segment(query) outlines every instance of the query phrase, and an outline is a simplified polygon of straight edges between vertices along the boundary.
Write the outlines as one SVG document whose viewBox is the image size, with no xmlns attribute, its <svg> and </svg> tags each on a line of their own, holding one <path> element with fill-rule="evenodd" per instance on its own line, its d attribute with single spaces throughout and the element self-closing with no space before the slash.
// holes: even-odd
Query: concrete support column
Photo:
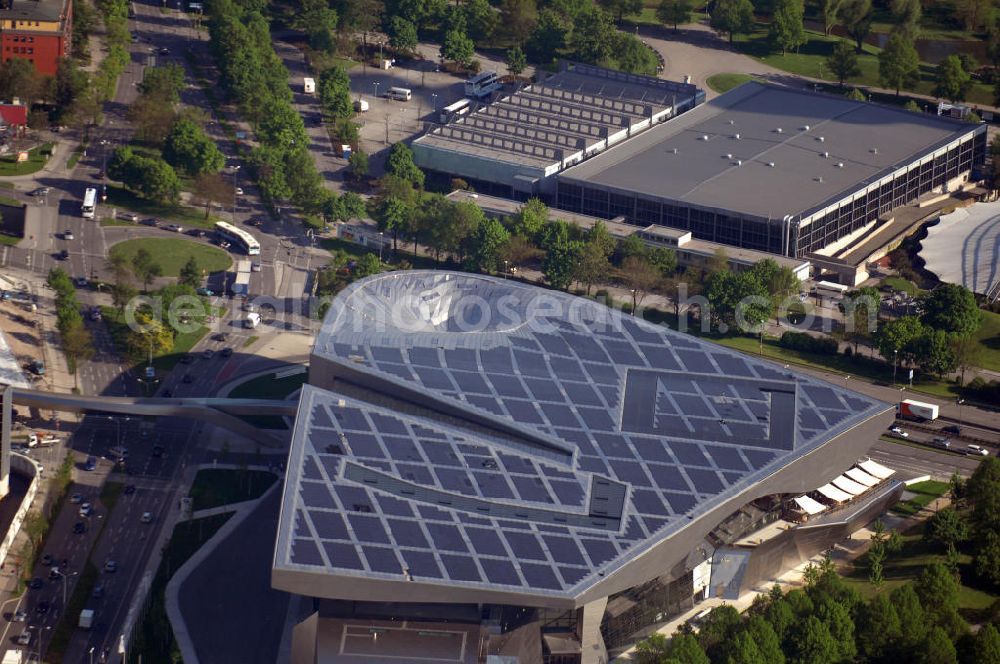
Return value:
<svg viewBox="0 0 1000 664">
<path fill-rule="evenodd" d="M 13 415 L 12 407 L 13 401 L 13 388 L 6 385 L 2 395 L 2 412 L 0 412 L 0 456 L 0 498 L 6 497 L 9 492 L 10 459 L 11 451 L 11 430 Z"/>
<path fill-rule="evenodd" d="M 608 664 L 608 658 L 607 651 L 600 628 L 607 603 L 607 597 L 587 603 L 583 609 L 583 623 L 580 636 L 581 642 L 581 664 Z"/>
</svg>

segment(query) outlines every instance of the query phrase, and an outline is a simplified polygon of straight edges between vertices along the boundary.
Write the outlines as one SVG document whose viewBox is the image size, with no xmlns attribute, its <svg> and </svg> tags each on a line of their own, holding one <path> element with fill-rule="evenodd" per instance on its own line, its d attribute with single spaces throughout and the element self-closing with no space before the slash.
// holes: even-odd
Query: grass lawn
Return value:
<svg viewBox="0 0 1000 664">
<path fill-rule="evenodd" d="M 983 319 L 980 327 L 973 337 L 982 347 L 979 364 L 984 368 L 1000 372 L 1000 314 L 987 311 L 983 311 Z"/>
<path fill-rule="evenodd" d="M 155 217 L 176 222 L 184 226 L 206 228 L 213 227 L 218 218 L 211 216 L 206 220 L 204 208 L 198 208 L 182 206 L 164 206 L 139 197 L 118 184 L 108 184 L 108 201 L 104 207 L 115 206 L 126 209 L 141 215 Z"/>
<path fill-rule="evenodd" d="M 112 256 L 124 255 L 130 261 L 140 249 L 146 249 L 162 267 L 164 277 L 178 277 L 182 267 L 193 256 L 202 270 L 209 272 L 216 272 L 228 269 L 232 263 L 230 255 L 225 251 L 216 247 L 186 239 L 176 238 L 142 238 L 124 241 L 113 246 L 110 252 Z"/>
<path fill-rule="evenodd" d="M 881 284 L 886 285 L 892 288 L 896 291 L 901 291 L 913 296 L 921 292 L 921 289 L 915 284 L 913 282 L 898 276 L 890 276 L 883 279 Z"/>
<path fill-rule="evenodd" d="M 737 35 L 734 41 L 739 50 L 775 68 L 798 75 L 832 81 L 836 81 L 824 62 L 839 38 L 807 30 L 806 34 L 809 41 L 796 52 L 789 52 L 783 55 L 770 47 L 766 25 L 758 24 L 757 29 L 749 35 Z M 847 84 L 880 87 L 878 71 L 878 48 L 866 44 L 858 58 L 861 74 L 847 79 Z M 975 83 L 972 88 L 966 101 L 975 104 L 993 105 L 993 87 L 982 83 Z M 934 86 L 934 67 L 928 63 L 921 63 L 919 82 L 912 92 L 929 95 Z"/>
<path fill-rule="evenodd" d="M 275 379 L 273 374 L 267 374 L 250 380 L 234 388 L 230 393 L 230 398 L 249 398 L 284 399 L 297 390 L 305 383 L 308 374 L 306 372 L 283 378 Z M 276 415 L 244 415 L 239 417 L 249 423 L 260 428 L 284 430 L 288 428 L 284 418 Z"/>
<path fill-rule="evenodd" d="M 23 238 L 0 233 L 0 245 L 13 246 L 20 242 Z"/>
<path fill-rule="evenodd" d="M 130 646 L 130 653 L 148 664 L 172 664 L 180 660 L 180 654 L 166 612 L 164 601 L 165 588 L 171 577 L 188 559 L 224 525 L 232 515 L 228 513 L 196 520 L 177 523 L 150 588 L 147 607 Z"/>
<path fill-rule="evenodd" d="M 270 472 L 254 470 L 212 469 L 198 471 L 189 494 L 192 499 L 192 510 L 197 511 L 245 501 L 259 497 L 277 480 L 276 476 Z"/>
<path fill-rule="evenodd" d="M 230 393 L 230 398 L 247 398 L 284 399 L 297 390 L 307 381 L 307 371 L 297 374 L 277 379 L 271 373 L 252 379 L 237 386 Z"/>
<path fill-rule="evenodd" d="M 10 176 L 30 174 L 39 171 L 46 163 L 51 153 L 53 147 L 53 143 L 46 143 L 30 151 L 29 156 L 27 161 L 17 162 L 17 153 L 0 158 L 0 176 Z"/>
<path fill-rule="evenodd" d="M 884 575 L 885 581 L 880 592 L 887 593 L 918 577 L 924 567 L 934 562 L 945 562 L 946 557 L 942 547 L 923 541 L 923 522 L 900 534 L 902 538 L 902 549 L 898 552 L 889 555 L 884 564 Z M 981 613 L 986 611 L 999 597 L 975 586 L 976 580 L 971 568 L 971 556 L 962 552 L 959 557 L 959 569 L 961 580 L 958 599 L 960 612 L 968 621 L 977 622 L 980 618 Z M 868 570 L 862 557 L 844 578 L 845 583 L 857 590 L 867 601 L 878 592 L 868 580 Z"/>
<path fill-rule="evenodd" d="M 917 495 L 912 498 L 898 503 L 891 508 L 892 511 L 905 516 L 910 516 L 919 512 L 928 505 L 949 491 L 949 483 L 933 480 L 928 480 L 908 486 L 906 490 Z"/>
<path fill-rule="evenodd" d="M 720 73 L 712 76 L 707 79 L 707 85 L 716 92 L 723 93 L 728 91 L 751 80 L 751 76 L 747 74 L 735 73 Z"/>
<path fill-rule="evenodd" d="M 26 205 L 20 201 L 10 197 L 4 196 L 0 196 L 0 204 L 8 206 L 20 208 Z"/>
<path fill-rule="evenodd" d="M 82 156 L 82 150 L 75 150 L 70 156 L 67 162 L 67 166 L 71 169 L 74 168 L 79 161 Z"/>
</svg>

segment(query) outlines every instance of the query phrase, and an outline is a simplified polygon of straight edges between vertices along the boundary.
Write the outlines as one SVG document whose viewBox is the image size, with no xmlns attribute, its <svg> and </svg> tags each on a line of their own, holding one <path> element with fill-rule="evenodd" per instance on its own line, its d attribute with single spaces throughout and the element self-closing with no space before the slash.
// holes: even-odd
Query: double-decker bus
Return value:
<svg viewBox="0 0 1000 664">
<path fill-rule="evenodd" d="M 83 218 L 92 219 L 95 217 L 96 204 L 97 200 L 97 192 L 96 188 L 87 188 L 85 191 L 84 199 L 81 205 L 81 215 Z"/>
<path fill-rule="evenodd" d="M 484 71 L 465 81 L 464 88 L 466 96 L 480 99 L 487 96 L 502 87 L 502 83 L 496 71 Z"/>
<path fill-rule="evenodd" d="M 220 221 L 215 223 L 215 233 L 220 240 L 227 242 L 238 248 L 245 253 L 249 255 L 260 255 L 260 245 L 256 239 L 248 232 L 229 223 Z"/>
</svg>

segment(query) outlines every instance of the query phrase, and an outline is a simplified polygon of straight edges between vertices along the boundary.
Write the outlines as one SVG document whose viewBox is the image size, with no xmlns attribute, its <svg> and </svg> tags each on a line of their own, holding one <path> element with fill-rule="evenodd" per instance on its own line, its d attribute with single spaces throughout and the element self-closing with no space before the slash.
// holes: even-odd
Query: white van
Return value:
<svg viewBox="0 0 1000 664">
<path fill-rule="evenodd" d="M 398 87 L 390 87 L 387 93 L 388 98 L 400 101 L 409 101 L 412 96 L 412 92 L 410 89 Z"/>
<path fill-rule="evenodd" d="M 310 77 L 305 77 L 303 80 L 303 90 L 305 94 L 315 94 L 315 80 Z"/>
</svg>

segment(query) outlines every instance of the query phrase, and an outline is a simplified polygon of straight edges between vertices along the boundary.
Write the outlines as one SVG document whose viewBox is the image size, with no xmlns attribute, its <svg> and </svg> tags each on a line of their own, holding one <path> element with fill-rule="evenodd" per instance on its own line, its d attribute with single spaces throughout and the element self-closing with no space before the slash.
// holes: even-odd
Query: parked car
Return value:
<svg viewBox="0 0 1000 664">
<path fill-rule="evenodd" d="M 136 491 L 136 486 L 133 484 L 127 484 L 123 491 L 124 495 L 133 495 Z"/>
<path fill-rule="evenodd" d="M 42 557 L 41 562 L 43 566 L 49 567 L 53 565 L 55 561 L 53 557 L 50 553 L 45 553 Z"/>
<path fill-rule="evenodd" d="M 223 348 L 220 352 L 221 357 L 226 358 L 230 357 L 233 353 L 233 349 L 230 347 L 225 347 L 227 348 Z"/>
<path fill-rule="evenodd" d="M 181 358 L 180 362 L 183 364 L 190 364 L 194 362 L 194 356 L 190 354 L 186 354 Z"/>
<path fill-rule="evenodd" d="M 82 276 L 75 279 L 76 286 L 80 288 L 84 288 L 88 286 L 89 282 L 87 278 Z"/>
<path fill-rule="evenodd" d="M 50 192 L 50 187 L 39 187 L 32 191 L 30 195 L 38 197 L 45 196 Z"/>
<path fill-rule="evenodd" d="M 128 222 L 135 223 L 139 221 L 139 216 L 133 213 L 128 212 L 124 212 L 117 215 L 119 219 L 123 220 Z"/>
<path fill-rule="evenodd" d="M 940 437 L 936 437 L 932 439 L 932 444 L 937 447 L 945 449 L 950 449 L 951 441 L 945 438 Z"/>
<path fill-rule="evenodd" d="M 244 190 L 240 187 L 236 187 L 235 190 L 235 194 L 239 196 L 245 195 L 244 194 Z"/>
<path fill-rule="evenodd" d="M 156 218 L 147 218 L 139 222 L 143 225 L 154 227 L 157 227 L 159 223 Z"/>
<path fill-rule="evenodd" d="M 162 457 L 164 450 L 163 446 L 157 444 L 152 447 L 151 456 L 154 457 Z"/>
<path fill-rule="evenodd" d="M 27 622 L 27 613 L 24 609 L 18 608 L 14 613 L 12 618 L 13 622 Z"/>
<path fill-rule="evenodd" d="M 143 513 L 139 521 L 144 524 L 148 524 L 152 522 L 153 518 L 152 513 L 147 511 Z"/>
<path fill-rule="evenodd" d="M 255 262 L 251 263 L 251 271 L 254 272 L 261 272 L 262 270 L 262 266 L 260 262 Z"/>
<path fill-rule="evenodd" d="M 16 640 L 17 644 L 26 646 L 30 644 L 32 639 L 32 633 L 29 629 L 24 629 L 18 636 Z"/>
<path fill-rule="evenodd" d="M 92 594 L 93 598 L 97 599 L 103 597 L 105 593 L 105 587 L 103 582 L 99 582 L 93 586 Z"/>
<path fill-rule="evenodd" d="M 183 227 L 179 225 L 175 224 L 169 224 L 165 226 L 166 231 L 167 230 L 178 233 L 183 233 Z"/>
<path fill-rule="evenodd" d="M 69 500 L 73 504 L 80 504 L 83 502 L 83 498 L 82 494 L 78 493 L 74 493 Z M 88 457 L 88 462 L 94 458 L 92 457 Z M 85 468 L 88 466 L 85 462 Z"/>
<path fill-rule="evenodd" d="M 64 249 L 62 250 L 56 254 L 56 258 L 59 260 L 64 261 L 69 259 L 69 251 Z"/>
<path fill-rule="evenodd" d="M 39 615 L 44 615 L 48 613 L 50 606 L 49 601 L 41 601 L 36 604 L 36 613 Z"/>
</svg>

